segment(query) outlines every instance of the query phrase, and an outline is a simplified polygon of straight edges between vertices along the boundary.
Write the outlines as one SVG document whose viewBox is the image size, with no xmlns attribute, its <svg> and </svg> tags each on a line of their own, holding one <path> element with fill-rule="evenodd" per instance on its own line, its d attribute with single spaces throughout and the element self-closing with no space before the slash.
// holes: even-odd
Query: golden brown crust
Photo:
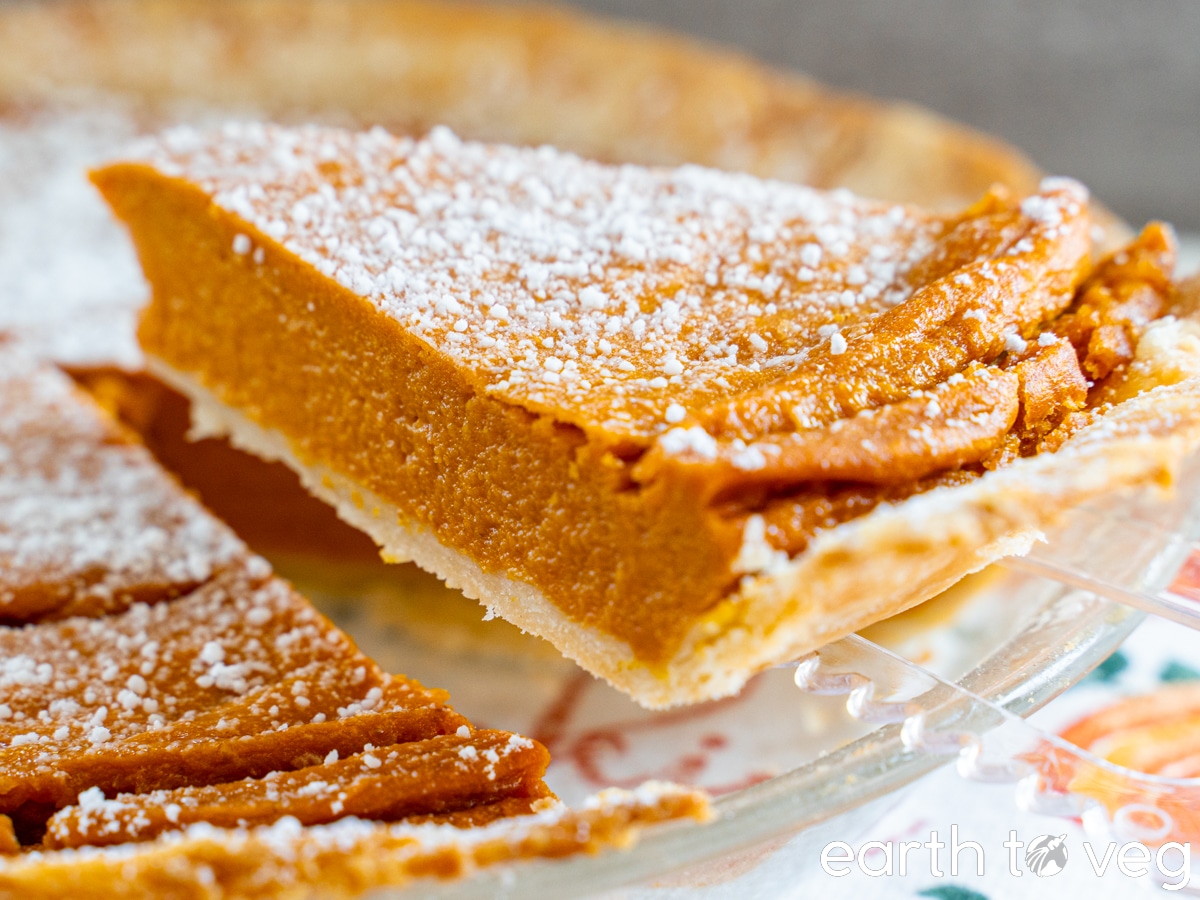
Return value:
<svg viewBox="0 0 1200 900">
<path fill-rule="evenodd" d="M 1001 142 L 911 106 L 849 96 L 723 50 L 640 27 L 608 23 L 560 10 L 407 0 L 331 4 L 312 0 L 251 0 L 217 9 L 202 0 L 117 0 L 105 3 L 80 0 L 50 4 L 9 4 L 0 9 L 0 114 L 20 123 L 29 107 L 45 103 L 115 108 L 145 130 L 198 114 L 245 113 L 285 120 L 385 125 L 397 131 L 420 132 L 446 122 L 467 136 L 527 144 L 547 142 L 605 160 L 674 164 L 691 161 L 829 187 L 844 185 L 862 195 L 957 209 L 997 182 L 1023 193 L 1034 188 L 1040 173 L 1018 152 Z M 191 457 L 168 437 L 164 458 L 223 512 L 236 513 L 235 527 L 262 549 L 326 553 L 335 544 L 359 556 L 370 551 L 305 506 L 277 473 L 240 472 L 212 443 Z M 304 521 L 305 528 L 282 529 L 258 515 L 258 509 L 287 503 L 287 521 Z M 94 338 L 57 342 L 54 347 L 98 347 Z M 157 417 L 143 423 L 160 437 L 167 420 Z M 1114 236 L 1123 230 L 1108 217 L 1104 221 Z M 78 327 L 65 321 L 49 333 Z M 127 347 L 125 338 L 99 345 Z"/>
<path fill-rule="evenodd" d="M 579 811 L 555 807 L 519 818 L 462 830 L 449 825 L 391 826 L 355 820 L 303 830 L 287 819 L 268 828 L 225 830 L 201 826 L 145 844 L 50 852 L 0 861 L 0 893 L 36 900 L 70 897 L 80 900 L 191 898 L 206 900 L 352 898 L 375 888 L 408 886 L 422 879 L 450 879 L 465 876 L 485 867 L 538 858 L 550 859 L 626 846 L 647 826 L 672 819 L 704 821 L 712 814 L 702 794 L 672 786 L 650 783 L 635 791 L 604 790 Z"/>
<path fill-rule="evenodd" d="M 309 0 L 252 0 L 218 8 L 202 0 L 83 1 L 7 6 L 0 15 L 0 102 L 19 103 L 73 92 L 106 91 L 142 100 L 158 113 L 192 102 L 284 120 L 321 118 L 384 125 L 397 132 L 420 133 L 444 123 L 473 138 L 523 144 L 549 143 L 596 158 L 654 164 L 693 162 L 826 187 L 845 186 L 862 195 L 947 209 L 963 207 L 998 182 L 1025 193 L 1035 188 L 1040 173 L 1022 154 L 992 138 L 908 105 L 883 103 L 826 89 L 801 76 L 774 70 L 734 53 L 646 28 L 605 22 L 558 9 L 419 0 L 370 0 L 342 5 Z"/>
</svg>

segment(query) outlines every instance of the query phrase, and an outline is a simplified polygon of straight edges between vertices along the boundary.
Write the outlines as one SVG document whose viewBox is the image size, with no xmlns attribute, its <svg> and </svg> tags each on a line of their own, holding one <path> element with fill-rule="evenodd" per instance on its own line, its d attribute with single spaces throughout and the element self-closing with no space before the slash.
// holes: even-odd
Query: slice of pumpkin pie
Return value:
<svg viewBox="0 0 1200 900">
<path fill-rule="evenodd" d="M 1072 180 L 1050 179 L 1028 197 L 995 191 L 953 216 L 691 166 L 672 170 L 600 165 L 566 153 L 463 142 L 443 128 L 418 141 L 385 134 L 241 124 L 208 131 L 174 130 L 92 177 L 132 234 L 153 293 L 138 332 L 154 373 L 191 398 L 196 428 L 293 467 L 310 490 L 375 539 L 390 559 L 415 561 L 652 707 L 727 695 L 754 673 L 921 601 L 1000 556 L 1022 552 L 1063 509 L 1103 491 L 1166 478 L 1200 427 L 1195 321 L 1176 308 L 1173 235 L 1156 224 L 1115 256 L 1095 260 L 1087 192 Z"/>
</svg>

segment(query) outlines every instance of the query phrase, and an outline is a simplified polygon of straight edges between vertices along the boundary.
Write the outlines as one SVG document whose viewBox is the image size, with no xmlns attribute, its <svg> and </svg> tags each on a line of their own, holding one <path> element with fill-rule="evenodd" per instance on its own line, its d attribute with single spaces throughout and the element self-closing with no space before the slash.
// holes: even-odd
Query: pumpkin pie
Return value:
<svg viewBox="0 0 1200 900">
<path fill-rule="evenodd" d="M 152 372 L 192 400 L 194 428 L 294 468 L 311 491 L 376 540 L 389 560 L 414 560 L 651 707 L 730 695 L 754 673 L 920 602 L 1002 555 L 1023 552 L 1062 510 L 1103 491 L 1166 479 L 1200 428 L 1197 323 L 1177 307 L 1172 232 L 1156 223 L 1117 253 L 1097 260 L 1087 191 L 1073 180 L 1049 179 L 1027 196 L 996 189 L 962 212 L 946 214 L 691 166 L 669 169 L 601 165 L 561 151 L 464 142 L 443 127 L 422 138 L 254 124 L 168 131 L 92 177 L 132 235 L 153 293 L 138 330 Z"/>
<path fill-rule="evenodd" d="M 186 402 L 144 372 L 133 329 L 144 292 L 133 253 L 80 171 L 119 152 L 132 137 L 182 121 L 232 115 L 365 126 L 379 123 L 400 133 L 419 134 L 442 122 L 474 138 L 532 145 L 548 143 L 604 160 L 648 164 L 698 163 L 823 187 L 845 186 L 863 195 L 943 209 L 964 207 L 997 182 L 1024 193 L 1035 189 L 1040 173 L 1021 153 L 1000 141 L 916 107 L 847 95 L 793 72 L 769 68 L 735 52 L 638 25 L 596 19 L 565 9 L 422 0 L 362 0 L 348 5 L 311 0 L 246 0 L 217 8 L 205 0 L 74 0 L 50 4 L 0 4 L 0 139 L 13 151 L 0 157 L 0 230 L 6 234 L 0 272 L 13 302 L 0 304 L 0 329 L 11 329 L 37 352 L 67 368 L 122 414 L 160 461 L 252 546 L 290 569 L 320 567 L 325 573 L 378 558 L 373 541 L 338 520 L 329 507 L 309 497 L 286 468 L 258 461 L 218 440 L 186 442 Z M 1116 241 L 1126 230 L 1108 215 L 1109 237 Z"/>
<path fill-rule="evenodd" d="M 0 626 L 0 893 L 26 897 L 207 895 L 211 896 L 348 895 L 429 875 L 451 876 L 494 862 L 588 850 L 625 842 L 637 827 L 660 819 L 705 815 L 703 797 L 667 784 L 605 795 L 580 812 L 562 808 L 542 779 L 549 757 L 539 743 L 509 732 L 476 728 L 448 705 L 445 693 L 385 672 L 161 471 L 151 457 L 56 370 L 38 365 L 0 337 L 0 599 L 6 624 Z"/>
</svg>

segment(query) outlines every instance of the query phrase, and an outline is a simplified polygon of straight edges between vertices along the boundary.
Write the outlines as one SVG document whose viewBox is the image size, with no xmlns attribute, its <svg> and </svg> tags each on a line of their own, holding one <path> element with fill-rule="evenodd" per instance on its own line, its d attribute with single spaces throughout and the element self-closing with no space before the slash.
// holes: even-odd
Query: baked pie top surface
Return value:
<svg viewBox="0 0 1200 900">
<path fill-rule="evenodd" d="M 422 140 L 312 128 L 292 130 L 251 124 L 227 126 L 219 132 L 173 131 L 147 151 L 147 160 L 164 174 L 182 176 L 213 195 L 214 201 L 373 305 L 448 359 L 486 394 L 580 427 L 604 442 L 640 445 L 732 398 L 762 390 L 802 365 L 842 372 L 864 343 L 909 300 L 927 298 L 966 318 L 993 314 L 993 295 L 1019 284 L 1062 299 L 1089 250 L 1085 191 L 1070 182 L 1053 183 L 1023 203 L 995 201 L 956 217 L 691 166 L 670 170 L 601 165 L 547 148 L 527 149 L 463 142 L 441 127 Z M 987 342 L 997 356 L 1009 334 L 1021 337 L 1044 310 L 1021 310 L 1008 303 Z M 236 237 L 231 252 L 252 257 L 259 249 L 249 235 Z"/>
</svg>

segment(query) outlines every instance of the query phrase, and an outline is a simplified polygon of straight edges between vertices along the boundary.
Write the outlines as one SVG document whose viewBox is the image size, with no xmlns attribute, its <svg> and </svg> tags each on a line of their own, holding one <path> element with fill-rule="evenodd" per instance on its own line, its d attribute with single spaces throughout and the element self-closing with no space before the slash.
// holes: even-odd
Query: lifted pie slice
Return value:
<svg viewBox="0 0 1200 900">
<path fill-rule="evenodd" d="M 558 151 L 464 143 L 442 128 L 423 138 L 238 124 L 213 131 L 175 130 L 93 177 L 119 217 L 128 223 L 154 293 L 139 332 L 156 374 L 191 398 L 196 425 L 265 457 L 281 459 L 394 559 L 413 559 L 651 707 L 702 700 L 735 692 L 751 674 L 921 601 L 1001 555 L 1021 552 L 1064 508 L 1099 492 L 1165 478 L 1200 428 L 1195 323 L 1177 308 L 1172 233 L 1156 224 L 1117 256 L 1094 261 L 1087 192 L 1075 182 L 1051 179 L 1027 198 L 995 192 L 953 216 L 694 167 L 666 170 L 598 165 Z"/>
</svg>

